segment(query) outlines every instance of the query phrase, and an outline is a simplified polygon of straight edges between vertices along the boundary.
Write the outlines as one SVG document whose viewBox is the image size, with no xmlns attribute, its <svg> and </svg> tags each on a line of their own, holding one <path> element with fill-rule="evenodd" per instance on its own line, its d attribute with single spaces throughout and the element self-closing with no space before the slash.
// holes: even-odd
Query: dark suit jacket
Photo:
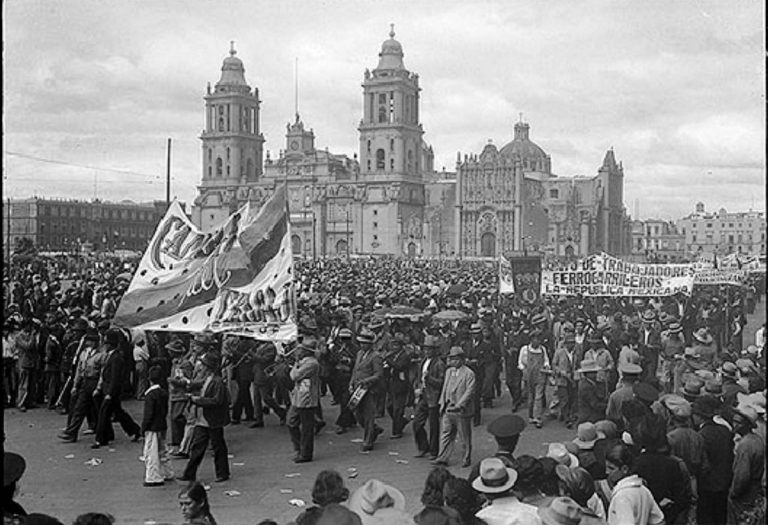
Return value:
<svg viewBox="0 0 768 525">
<path fill-rule="evenodd" d="M 210 428 L 221 428 L 225 426 L 230 422 L 229 415 L 229 397 L 228 390 L 221 377 L 222 376 L 215 375 L 201 395 L 194 403 L 203 408 L 203 415 Z"/>
<path fill-rule="evenodd" d="M 578 387 L 578 405 L 579 423 L 588 422 L 596 422 L 605 418 L 606 402 L 604 392 L 604 387 L 586 378 L 582 378 L 579 382 Z"/>
<path fill-rule="evenodd" d="M 409 379 L 410 357 L 404 348 L 396 353 L 388 353 L 385 358 L 385 361 L 388 365 L 388 383 L 389 391 L 393 393 L 400 394 L 407 393 L 409 388 L 410 383 Z"/>
<path fill-rule="evenodd" d="M 442 359 L 437 356 L 431 359 L 427 372 L 425 384 L 421 384 L 422 378 L 422 370 L 427 358 L 423 359 L 418 370 L 418 383 L 422 391 L 422 396 L 425 400 L 430 408 L 438 407 L 444 381 L 446 366 Z"/>
<path fill-rule="evenodd" d="M 379 353 L 373 350 L 369 350 L 366 354 L 362 350 L 358 352 L 351 379 L 351 386 L 356 386 L 359 384 L 370 390 L 378 389 L 383 379 L 383 366 L 382 359 Z"/>
<path fill-rule="evenodd" d="M 113 349 L 107 357 L 102 369 L 102 394 L 109 395 L 114 399 L 119 399 L 122 391 L 123 381 L 125 370 L 125 362 L 122 353 L 119 349 Z"/>
<path fill-rule="evenodd" d="M 268 366 L 274 363 L 276 356 L 276 349 L 273 343 L 266 343 L 268 344 L 263 344 L 257 348 L 254 354 L 253 365 L 253 384 L 261 386 L 269 384 L 269 378 L 264 370 Z"/>
<path fill-rule="evenodd" d="M 151 388 L 145 397 L 144 402 L 143 418 L 141 426 L 142 434 L 148 431 L 159 432 L 163 432 L 167 430 L 167 426 L 168 404 L 169 396 L 168 392 L 161 388 Z"/>
</svg>

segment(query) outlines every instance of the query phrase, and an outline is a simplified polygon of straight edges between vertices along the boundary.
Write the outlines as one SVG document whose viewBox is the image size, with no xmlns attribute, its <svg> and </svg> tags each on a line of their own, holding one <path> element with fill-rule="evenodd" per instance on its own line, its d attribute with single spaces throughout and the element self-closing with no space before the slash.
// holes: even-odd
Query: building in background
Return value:
<svg viewBox="0 0 768 525">
<path fill-rule="evenodd" d="M 12 247 L 23 238 L 30 239 L 38 251 L 78 253 L 82 251 L 104 251 L 127 250 L 143 252 L 151 239 L 159 222 L 167 209 L 164 200 L 151 203 L 135 203 L 129 200 L 117 203 L 99 200 L 87 201 L 56 199 L 33 198 L 3 201 L 3 242 Z"/>
<path fill-rule="evenodd" d="M 632 247 L 631 254 L 636 262 L 650 262 L 667 263 L 685 262 L 690 260 L 690 255 L 686 247 L 685 235 L 677 229 L 675 222 L 658 219 L 632 220 Z"/>
<path fill-rule="evenodd" d="M 425 173 L 425 189 L 424 234 L 423 255 L 428 258 L 456 257 L 456 215 L 455 211 L 456 195 L 456 172 L 447 172 L 444 168 L 442 172 L 434 171 Z"/>
<path fill-rule="evenodd" d="M 704 202 L 698 202 L 693 213 L 676 221 L 678 228 L 685 238 L 685 248 L 690 257 L 696 257 L 708 254 L 728 255 L 732 253 L 741 254 L 766 255 L 766 217 L 765 212 L 750 211 L 744 212 L 729 212 L 723 208 L 716 212 L 706 212 Z"/>
<path fill-rule="evenodd" d="M 521 121 L 514 125 L 514 139 L 500 149 L 489 142 L 480 154 L 465 155 L 457 160 L 456 247 L 461 256 L 480 257 L 496 257 L 500 254 L 513 251 L 540 251 L 552 258 L 570 258 L 602 251 L 615 255 L 629 254 L 631 250 L 631 225 L 623 203 L 623 168 L 615 159 L 613 151 L 609 150 L 595 176 L 560 177 L 552 172 L 551 157 L 529 138 L 530 125 Z"/>
<path fill-rule="evenodd" d="M 433 172 L 433 150 L 424 142 L 419 107 L 419 77 L 404 67 L 402 47 L 391 30 L 388 39 L 382 44 L 377 67 L 363 74 L 363 115 L 359 125 L 359 158 L 316 149 L 314 130 L 307 130 L 298 113 L 287 127 L 285 147 L 274 160 L 267 154 L 263 167 L 260 162 L 264 139 L 259 129 L 259 110 L 258 89 L 249 87 L 245 79 L 243 65 L 232 50 L 224 61 L 220 80 L 206 96 L 206 128 L 201 137 L 203 144 L 203 176 L 192 214 L 192 221 L 204 229 L 216 225 L 245 202 L 259 207 L 281 183 L 287 182 L 294 254 L 305 256 L 326 256 L 355 254 L 420 255 L 431 249 L 425 237 L 425 175 Z"/>
</svg>

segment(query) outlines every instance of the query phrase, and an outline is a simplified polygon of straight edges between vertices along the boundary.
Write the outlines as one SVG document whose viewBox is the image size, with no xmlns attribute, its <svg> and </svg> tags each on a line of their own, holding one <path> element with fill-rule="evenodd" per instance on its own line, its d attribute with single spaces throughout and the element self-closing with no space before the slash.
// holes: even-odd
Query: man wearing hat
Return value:
<svg viewBox="0 0 768 525">
<path fill-rule="evenodd" d="M 483 335 L 483 329 L 481 323 L 473 323 L 470 327 L 469 331 L 470 339 L 465 349 L 466 361 L 467 366 L 472 370 L 475 375 L 475 379 L 480 386 L 473 396 L 472 402 L 474 406 L 473 418 L 475 427 L 479 425 L 481 421 L 482 395 L 482 386 L 485 380 L 486 364 L 490 361 L 490 357 L 492 350 L 490 343 Z"/>
<path fill-rule="evenodd" d="M 542 423 L 541 417 L 546 405 L 545 393 L 546 375 L 551 369 L 547 350 L 541 343 L 543 339 L 539 331 L 533 331 L 530 337 L 530 343 L 522 347 L 520 353 L 518 361 L 518 368 L 523 371 L 523 378 L 528 391 L 529 412 L 529 422 L 541 429 Z"/>
<path fill-rule="evenodd" d="M 83 339 L 83 343 L 75 359 L 74 365 L 76 370 L 72 384 L 71 396 L 73 400 L 66 429 L 58 437 L 66 442 L 76 442 L 79 430 L 86 418 L 93 429 L 90 433 L 94 431 L 97 424 L 97 407 L 94 398 L 106 355 L 99 344 L 99 336 L 95 328 L 89 328 Z"/>
<path fill-rule="evenodd" d="M 266 371 L 274 365 L 277 355 L 277 351 L 275 345 L 270 342 L 262 342 L 256 346 L 253 355 L 253 363 L 252 367 L 253 375 L 253 404 L 255 415 L 255 420 L 250 426 L 250 428 L 260 428 L 264 427 L 264 406 L 269 407 L 279 419 L 281 425 L 284 425 L 286 421 L 286 410 L 282 405 L 278 404 L 273 395 L 273 379 Z"/>
<path fill-rule="evenodd" d="M 514 414 L 506 414 L 496 418 L 486 426 L 487 430 L 495 439 L 498 449 L 493 457 L 501 459 L 505 466 L 512 468 L 515 463 L 514 453 L 521 433 L 527 424 L 524 419 Z M 472 482 L 479 476 L 480 466 L 480 462 L 476 462 L 467 478 L 468 481 Z"/>
<path fill-rule="evenodd" d="M 754 523 L 761 517 L 765 520 L 765 496 L 763 490 L 763 486 L 765 463 L 765 442 L 754 431 L 758 418 L 757 408 L 748 403 L 743 402 L 737 405 L 734 413 L 733 422 L 736 444 L 734 452 L 733 477 L 729 493 L 729 512 L 734 518 L 733 523 Z"/>
<path fill-rule="evenodd" d="M 471 463 L 472 438 L 471 425 L 471 420 L 474 410 L 472 399 L 477 386 L 474 373 L 465 364 L 464 350 L 457 346 L 448 351 L 448 366 L 439 402 L 441 417 L 440 449 L 438 457 L 432 463 L 440 465 L 447 465 L 452 454 L 453 446 L 457 432 L 463 445 L 463 456 L 462 467 L 469 467 Z"/>
<path fill-rule="evenodd" d="M 25 412 L 29 408 L 34 408 L 36 396 L 36 392 L 35 388 L 38 382 L 37 373 L 37 365 L 40 358 L 38 344 L 36 340 L 38 334 L 38 330 L 32 320 L 28 319 L 22 322 L 20 331 L 15 340 L 15 345 L 18 357 L 19 378 L 18 389 L 17 406 L 20 411 Z"/>
<path fill-rule="evenodd" d="M 505 466 L 500 458 L 486 458 L 480 463 L 479 476 L 472 483 L 473 488 L 484 495 L 490 501 L 490 505 L 477 512 L 476 517 L 482 520 L 489 525 L 505 525 L 510 523 L 527 524 L 531 525 L 541 523 L 537 514 L 537 507 L 522 502 L 513 494 L 512 490 L 517 480 L 518 475 L 516 470 Z"/>
<path fill-rule="evenodd" d="M 202 368 L 205 378 L 200 395 L 191 395 L 190 400 L 193 404 L 202 409 L 194 427 L 190 449 L 190 458 L 182 476 L 176 479 L 183 482 L 190 482 L 196 479 L 197 470 L 203 459 L 210 440 L 214 455 L 214 464 L 216 476 L 215 482 L 222 482 L 228 480 L 230 476 L 227 445 L 224 434 L 224 428 L 229 422 L 229 392 L 220 374 L 221 360 L 217 354 L 208 352 L 201 359 Z"/>
<path fill-rule="evenodd" d="M 606 417 L 620 425 L 622 424 L 622 414 L 621 409 L 624 402 L 634 398 L 634 393 L 633 389 L 634 385 L 638 381 L 643 369 L 640 365 L 630 363 L 626 363 L 619 366 L 619 372 L 621 376 L 619 386 L 615 391 L 610 394 L 606 410 Z"/>
<path fill-rule="evenodd" d="M 586 359 L 581 362 L 578 372 L 580 376 L 578 386 L 578 423 L 588 422 L 596 422 L 604 417 L 607 403 L 605 385 L 598 383 L 597 378 L 602 369 L 593 359 Z"/>
<path fill-rule="evenodd" d="M 417 449 L 416 457 L 423 457 L 427 456 L 431 459 L 436 459 L 439 451 L 439 436 L 440 414 L 439 403 L 445 377 L 446 366 L 440 355 L 439 339 L 435 336 L 428 335 L 424 337 L 423 348 L 426 355 L 420 364 L 414 384 L 415 411 L 413 421 L 414 436 Z M 428 423 L 429 431 L 424 430 Z"/>
<path fill-rule="evenodd" d="M 411 363 L 410 356 L 404 348 L 404 333 L 396 332 L 390 341 L 383 358 L 385 378 L 387 389 L 387 410 L 392 420 L 392 428 L 391 439 L 400 439 L 403 435 L 403 429 L 407 421 L 404 416 L 406 401 L 410 390 L 409 370 Z"/>
<path fill-rule="evenodd" d="M 662 387 L 665 393 L 671 393 L 674 388 L 674 372 L 676 365 L 676 356 L 683 354 L 685 343 L 683 335 L 683 329 L 681 323 L 673 322 L 668 327 L 666 331 L 662 333 L 662 350 L 660 354 L 661 362 L 661 369 L 659 373 L 659 379 Z"/>
<path fill-rule="evenodd" d="M 704 368 L 710 369 L 714 369 L 714 361 L 716 357 L 717 349 L 714 339 L 706 327 L 702 327 L 693 332 L 693 349 L 699 360 Z"/>
<path fill-rule="evenodd" d="M 565 422 L 567 428 L 571 428 L 576 417 L 575 411 L 576 397 L 576 391 L 575 372 L 579 364 L 575 362 L 577 358 L 574 351 L 575 343 L 575 336 L 571 333 L 567 333 L 564 337 L 562 345 L 556 349 L 552 361 L 552 369 L 557 389 L 557 397 L 560 410 L 559 419 Z"/>
<path fill-rule="evenodd" d="M 188 399 L 187 390 L 191 383 L 194 369 L 193 364 L 186 355 L 186 349 L 181 339 L 173 339 L 166 347 L 171 355 L 172 362 L 171 367 L 171 374 L 168 379 L 170 406 L 169 414 L 170 422 L 170 438 L 168 442 L 175 457 L 183 457 L 188 460 L 188 454 L 180 452 L 180 448 L 187 424 Z"/>
<path fill-rule="evenodd" d="M 350 394 L 349 389 L 351 378 L 352 369 L 356 360 L 357 348 L 354 343 L 352 330 L 343 326 L 337 332 L 337 337 L 329 342 L 328 349 L 331 362 L 334 366 L 334 372 L 330 379 L 330 388 L 340 408 L 339 416 L 336 421 L 336 434 L 342 434 L 355 425 L 356 421 L 354 415 L 348 406 Z"/>
<path fill-rule="evenodd" d="M 696 511 L 697 523 L 726 523 L 728 496 L 728 492 L 731 484 L 734 455 L 733 450 L 733 437 L 730 430 L 724 426 L 713 421 L 717 407 L 717 401 L 709 396 L 701 396 L 694 401 L 691 408 L 693 424 L 703 439 L 705 454 L 707 461 L 698 478 L 698 499 Z"/>
<path fill-rule="evenodd" d="M 296 455 L 294 459 L 294 463 L 312 462 L 315 430 L 314 425 L 314 416 L 320 401 L 320 365 L 314 354 L 314 348 L 300 344 L 296 350 L 296 361 L 290 372 L 290 376 L 294 384 L 291 394 L 291 405 L 288 411 L 287 423 Z"/>
<path fill-rule="evenodd" d="M 724 404 L 729 407 L 735 405 L 738 393 L 746 394 L 747 393 L 743 387 L 738 383 L 739 375 L 738 369 L 736 365 L 730 361 L 726 361 L 721 366 L 722 387 L 723 393 L 722 395 Z"/>
<path fill-rule="evenodd" d="M 598 390 L 602 390 L 603 399 L 607 398 L 609 392 L 608 385 L 614 386 L 616 380 L 614 359 L 610 352 L 607 348 L 603 337 L 598 334 L 593 332 L 589 336 L 587 340 L 588 349 L 584 352 L 582 360 L 590 360 L 594 362 L 599 369 L 596 374 L 595 380 Z"/>
<path fill-rule="evenodd" d="M 350 384 L 350 390 L 353 394 L 358 388 L 365 392 L 355 408 L 355 414 L 356 418 L 364 430 L 364 442 L 362 446 L 362 451 L 369 451 L 373 449 L 374 442 L 383 429 L 377 426 L 375 421 L 377 410 L 377 400 L 380 393 L 379 389 L 383 378 L 383 364 L 381 356 L 373 349 L 376 338 L 375 334 L 369 330 L 364 329 L 357 335 L 357 341 L 360 346 L 352 373 Z"/>
<path fill-rule="evenodd" d="M 704 381 L 699 378 L 695 376 L 691 376 L 686 382 L 680 394 L 688 401 L 692 403 L 701 395 L 701 390 L 704 386 Z"/>
<path fill-rule="evenodd" d="M 112 428 L 113 419 L 119 423 L 126 434 L 135 442 L 141 437 L 141 428 L 121 406 L 121 400 L 126 366 L 121 345 L 121 334 L 118 328 L 111 328 L 106 333 L 104 343 L 106 355 L 100 378 L 100 382 L 97 388 L 103 396 L 99 410 L 95 441 L 91 448 L 98 448 L 106 445 L 114 439 L 114 432 Z"/>
</svg>

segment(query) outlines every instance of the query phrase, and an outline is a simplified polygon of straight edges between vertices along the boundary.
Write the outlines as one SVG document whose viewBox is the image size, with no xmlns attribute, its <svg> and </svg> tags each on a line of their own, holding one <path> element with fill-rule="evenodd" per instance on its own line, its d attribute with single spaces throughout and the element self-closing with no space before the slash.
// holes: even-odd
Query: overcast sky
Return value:
<svg viewBox="0 0 768 525">
<path fill-rule="evenodd" d="M 391 22 L 404 49 L 406 68 L 421 75 L 421 115 L 426 141 L 434 147 L 437 168 L 455 169 L 457 152 L 478 154 L 489 139 L 500 147 L 511 140 L 519 112 L 531 126 L 531 139 L 551 155 L 553 171 L 561 176 L 594 175 L 610 146 L 625 168 L 625 205 L 632 216 L 638 199 L 641 217 L 676 219 L 693 210 L 695 201 L 704 200 L 708 209 L 765 210 L 765 132 L 764 9 L 762 0 L 707 1 L 404 1 L 159 1 L 7 0 L 3 3 L 4 49 L 4 196 L 38 196 L 143 200 L 164 199 L 166 138 L 173 138 L 173 195 L 191 203 L 202 173 L 199 135 L 204 124 L 205 83 L 217 81 L 232 39 L 245 65 L 247 82 L 260 89 L 262 129 L 273 157 L 284 144 L 285 125 L 294 114 L 294 63 L 299 62 L 299 110 L 306 125 L 315 129 L 317 147 L 352 156 L 358 149 L 358 126 L 362 113 L 363 70 L 375 67 Z M 97 168 L 127 170 L 128 174 L 42 162 L 8 152 Z"/>
</svg>

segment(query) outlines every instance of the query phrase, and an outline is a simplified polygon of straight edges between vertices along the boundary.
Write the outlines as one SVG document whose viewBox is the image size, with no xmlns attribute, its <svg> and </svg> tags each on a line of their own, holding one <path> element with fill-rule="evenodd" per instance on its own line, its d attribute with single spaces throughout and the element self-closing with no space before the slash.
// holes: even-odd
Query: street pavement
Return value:
<svg viewBox="0 0 768 525">
<path fill-rule="evenodd" d="M 339 408 L 329 406 L 330 396 L 323 399 L 327 427 L 316 439 L 315 462 L 296 465 L 291 460 L 293 454 L 287 430 L 279 425 L 275 415 L 267 416 L 265 429 L 250 429 L 246 425 L 228 426 L 225 432 L 229 448 L 232 478 L 224 483 L 214 483 L 212 458 L 207 456 L 198 473 L 199 478 L 210 487 L 209 494 L 213 514 L 221 524 L 245 524 L 271 518 L 282 524 L 294 519 L 302 510 L 288 503 L 293 498 L 301 499 L 311 506 L 311 488 L 316 475 L 323 469 L 336 469 L 344 476 L 351 492 L 370 479 L 375 478 L 398 487 L 405 494 L 408 510 L 414 513 L 422 508 L 419 500 L 430 465 L 429 460 L 412 458 L 415 451 L 410 424 L 403 439 L 388 440 L 390 419 L 379 420 L 386 430 L 371 453 L 362 455 L 358 441 L 363 435 L 359 428 L 338 437 L 331 429 Z M 74 444 L 61 443 L 56 436 L 65 423 L 65 417 L 39 407 L 22 414 L 13 408 L 5 410 L 5 449 L 22 454 L 27 462 L 27 469 L 21 481 L 20 503 L 30 512 L 48 513 L 69 524 L 81 513 L 92 511 L 109 512 L 117 518 L 117 523 L 182 523 L 176 495 L 183 486 L 174 481 L 161 488 L 143 488 L 142 444 L 130 442 L 116 424 L 116 441 L 108 448 L 90 450 L 91 436 L 83 436 Z M 548 420 L 541 430 L 528 426 L 522 434 L 517 454 L 544 455 L 548 443 L 573 439 L 576 430 L 568 430 L 558 421 Z M 473 430 L 473 461 L 479 460 L 495 452 L 494 440 L 485 430 L 486 423 L 509 410 L 510 396 L 505 392 L 494 408 L 483 410 L 483 425 Z M 761 302 L 745 330 L 745 346 L 753 343 L 755 331 L 765 319 L 765 302 Z M 142 404 L 133 400 L 124 404 L 136 420 L 140 419 Z M 469 470 L 460 468 L 457 447 L 451 471 L 465 477 Z M 178 475 L 186 462 L 176 460 L 173 465 Z M 97 466 L 85 464 L 94 458 L 102 461 Z M 349 478 L 350 469 L 356 469 L 357 477 Z"/>
</svg>

